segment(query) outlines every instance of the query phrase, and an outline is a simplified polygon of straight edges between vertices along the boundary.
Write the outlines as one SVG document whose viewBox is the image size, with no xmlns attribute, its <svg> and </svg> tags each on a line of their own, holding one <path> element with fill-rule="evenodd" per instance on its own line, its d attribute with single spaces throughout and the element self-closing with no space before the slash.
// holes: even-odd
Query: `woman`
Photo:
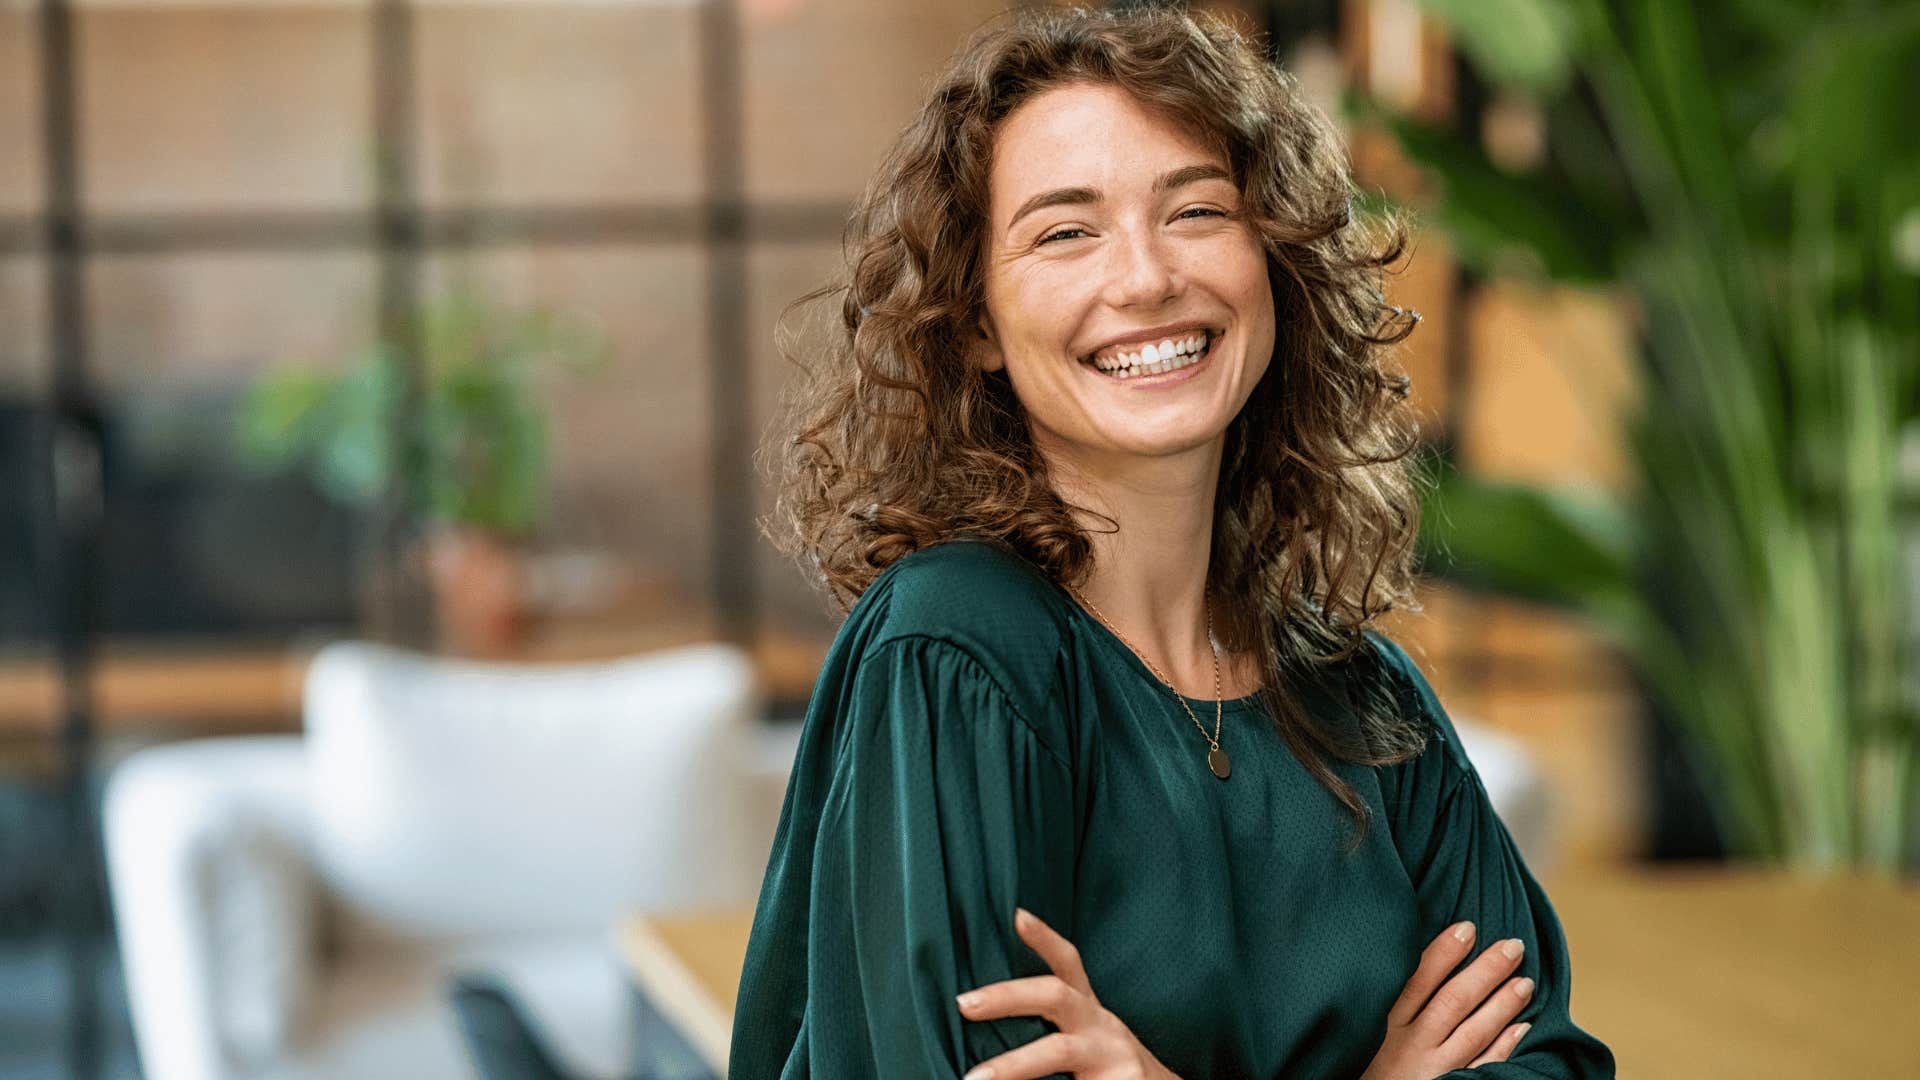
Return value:
<svg viewBox="0 0 1920 1080">
<path fill-rule="evenodd" d="M 1435 695 L 1409 656 L 1366 624 L 1406 604 L 1417 506 L 1404 461 L 1415 437 L 1403 377 L 1385 373 L 1385 350 L 1410 332 L 1413 317 L 1385 306 L 1377 284 L 1402 235 L 1355 221 L 1338 135 L 1254 46 L 1208 18 L 1149 11 L 1018 13 L 978 34 L 946 71 L 873 180 L 850 226 L 850 278 L 802 299 L 846 293 L 828 357 L 799 388 L 781 451 L 776 535 L 849 611 L 814 690 L 750 940 L 733 1034 L 730 1077 L 1257 1077 L 1612 1076 L 1612 1054 L 1570 1020 L 1568 955 L 1554 912 L 1496 816 Z"/>
</svg>

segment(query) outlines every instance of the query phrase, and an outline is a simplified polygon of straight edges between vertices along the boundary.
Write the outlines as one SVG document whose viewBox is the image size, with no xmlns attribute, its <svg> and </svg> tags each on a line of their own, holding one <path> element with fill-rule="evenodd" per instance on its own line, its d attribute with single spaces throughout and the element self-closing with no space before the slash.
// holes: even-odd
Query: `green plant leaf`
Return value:
<svg viewBox="0 0 1920 1080">
<path fill-rule="evenodd" d="M 321 434 L 321 417 L 335 391 L 336 379 L 313 371 L 291 368 L 267 374 L 248 388 L 234 416 L 234 442 L 242 462 L 262 469 L 282 469 L 311 448 Z"/>
<path fill-rule="evenodd" d="M 1419 542 L 1429 570 L 1463 583 L 1563 608 L 1598 621 L 1611 633 L 1624 638 L 1639 617 L 1634 568 L 1638 538 L 1632 521 L 1618 506 L 1598 498 L 1562 491 L 1487 481 L 1447 467 L 1426 492 Z"/>
<path fill-rule="evenodd" d="M 465 274 L 457 274 L 452 286 L 409 316 L 406 332 L 423 355 L 419 474 L 402 484 L 418 513 L 506 533 L 529 532 L 543 516 L 548 464 L 546 408 L 540 377 L 545 370 L 562 367 L 581 372 L 604 367 L 612 352 L 603 328 L 595 321 L 540 304 L 510 309 L 494 302 Z M 401 466 L 393 429 L 408 372 L 397 340 L 364 348 L 344 375 L 327 379 L 324 394 L 312 377 L 290 372 L 264 376 L 252 390 L 243 422 L 248 439 L 282 463 L 308 453 L 315 482 L 332 498 L 351 505 L 364 506 L 382 497 Z"/>
<path fill-rule="evenodd" d="M 1795 141 L 1792 151 L 1799 167 L 1833 175 L 1859 175 L 1903 163 L 1909 171 L 1920 158 L 1920 126 L 1914 123 L 1913 111 L 1920 98 L 1920 6 L 1903 11 L 1848 19 L 1812 44 L 1807 74 L 1788 105 Z"/>
<path fill-rule="evenodd" d="M 391 445 L 393 414 L 398 407 L 402 388 L 397 356 L 389 349 L 377 349 L 362 366 L 349 373 L 340 384 L 334 415 L 334 424 L 321 445 L 315 465 L 315 478 L 323 490 L 340 502 L 357 506 L 370 505 L 379 499 L 390 479 L 394 455 Z"/>
<path fill-rule="evenodd" d="M 1514 250 L 1529 252 L 1548 276 L 1569 283 L 1592 284 L 1610 280 L 1616 275 L 1613 241 L 1615 223 L 1608 221 L 1609 209 L 1581 203 L 1568 188 L 1547 177 L 1512 175 L 1494 166 L 1475 142 L 1449 129 L 1402 117 L 1386 117 L 1407 154 L 1436 173 L 1445 191 L 1434 215 L 1452 238 L 1462 258 L 1487 271 L 1510 267 Z"/>
<path fill-rule="evenodd" d="M 1567 84 L 1578 47 L 1578 22 L 1566 5 L 1558 0 L 1420 0 L 1421 6 L 1451 28 L 1459 47 L 1490 82 L 1541 96 L 1557 93 Z"/>
</svg>

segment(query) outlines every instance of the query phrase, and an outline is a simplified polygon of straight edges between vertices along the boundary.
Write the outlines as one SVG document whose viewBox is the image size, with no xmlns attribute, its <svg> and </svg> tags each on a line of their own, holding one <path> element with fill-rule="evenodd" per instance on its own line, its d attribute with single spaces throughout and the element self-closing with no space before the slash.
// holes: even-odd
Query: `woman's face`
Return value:
<svg viewBox="0 0 1920 1080">
<path fill-rule="evenodd" d="M 1006 116 L 995 138 L 986 273 L 986 337 L 976 340 L 975 360 L 988 370 L 1005 369 L 1043 450 L 1065 450 L 1085 462 L 1117 455 L 1161 457 L 1205 445 L 1221 436 L 1265 372 L 1275 343 L 1274 308 L 1263 248 L 1248 224 L 1222 216 L 1242 203 L 1223 158 L 1116 86 L 1074 85 L 1048 89 Z"/>
</svg>

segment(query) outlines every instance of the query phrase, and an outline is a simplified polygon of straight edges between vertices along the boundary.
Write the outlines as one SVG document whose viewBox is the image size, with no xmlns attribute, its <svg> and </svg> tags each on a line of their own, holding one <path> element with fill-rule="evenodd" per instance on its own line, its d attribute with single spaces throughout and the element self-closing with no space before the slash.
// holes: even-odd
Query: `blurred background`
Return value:
<svg viewBox="0 0 1920 1080">
<path fill-rule="evenodd" d="M 773 338 L 781 306 L 833 273 L 850 204 L 935 70 L 1001 3 L 882 0 L 0 0 L 0 1078 L 719 1076 L 744 938 L 812 679 L 838 620 L 753 526 L 771 499 L 751 460 L 788 372 Z M 1426 609 L 1390 622 L 1437 685 L 1506 823 L 1559 909 L 1575 961 L 1574 1018 L 1611 1044 L 1628 1076 L 1920 1076 L 1910 1000 L 1920 985 L 1920 630 L 1920 86 L 1920 6 L 1867 0 L 1253 0 L 1202 4 L 1257 34 L 1346 132 L 1367 210 L 1402 205 L 1418 224 L 1388 293 L 1425 320 L 1400 351 L 1427 434 Z"/>
</svg>

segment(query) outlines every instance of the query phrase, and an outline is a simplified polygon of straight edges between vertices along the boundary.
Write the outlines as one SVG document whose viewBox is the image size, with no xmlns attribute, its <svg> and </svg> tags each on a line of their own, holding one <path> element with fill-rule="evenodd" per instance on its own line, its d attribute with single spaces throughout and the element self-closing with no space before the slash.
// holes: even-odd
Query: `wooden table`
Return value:
<svg viewBox="0 0 1920 1080">
<path fill-rule="evenodd" d="M 617 930 L 617 947 L 634 986 L 699 1054 L 716 1077 L 725 1077 L 734 1006 L 752 920 L 752 910 L 631 918 Z"/>
<path fill-rule="evenodd" d="M 181 734 L 205 735 L 260 731 L 297 731 L 305 674 L 317 645 L 148 645 L 105 642 L 92 669 L 95 729 L 106 734 L 161 729 Z M 613 623 L 563 622 L 547 627 L 509 660 L 526 663 L 560 663 L 616 659 L 717 639 L 711 620 L 662 616 L 650 622 Z M 0 735 L 28 733 L 52 736 L 58 729 L 60 706 L 59 673 L 51 657 L 0 657 Z M 764 691 L 777 701 L 805 700 L 809 694 L 829 641 L 769 629 L 747 647 Z"/>
<path fill-rule="evenodd" d="M 1749 1080 L 1804 1080 L 1808 1077 L 1920 1077 L 1920 883 L 1895 884 L 1857 876 L 1805 879 L 1770 870 L 1699 866 L 1571 872 L 1545 882 L 1566 931 L 1574 964 L 1574 1019 L 1614 1049 L 1622 1076 L 1652 1080 L 1734 1076 Z M 751 922 L 751 911 L 632 918 L 617 931 L 620 951 L 635 984 L 699 1051 L 717 1076 L 724 1076 L 732 1012 Z"/>
<path fill-rule="evenodd" d="M 1625 1077 L 1920 1077 L 1920 883 L 1899 884 L 1858 876 L 1803 878 L 1772 870 L 1704 865 L 1564 875 L 1545 883 L 1567 935 L 1572 956 L 1574 1018 L 1613 1047 Z"/>
</svg>

